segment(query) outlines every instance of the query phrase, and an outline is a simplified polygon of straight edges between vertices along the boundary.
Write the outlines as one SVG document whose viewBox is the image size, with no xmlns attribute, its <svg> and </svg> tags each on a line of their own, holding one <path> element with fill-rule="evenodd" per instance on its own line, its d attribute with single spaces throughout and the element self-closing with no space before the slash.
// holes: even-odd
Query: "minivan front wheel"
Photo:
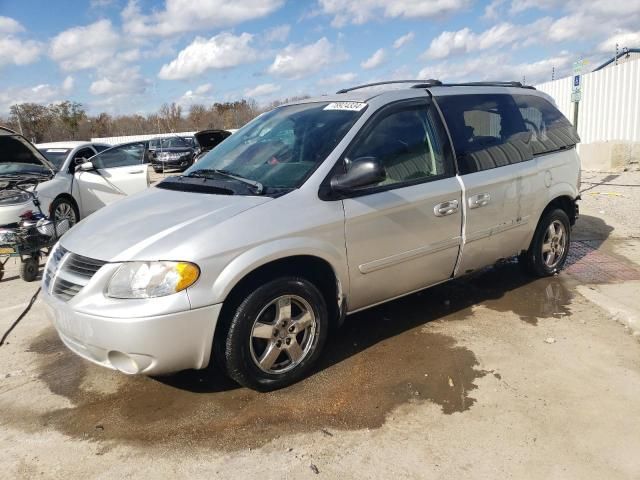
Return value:
<svg viewBox="0 0 640 480">
<path fill-rule="evenodd" d="M 213 347 L 224 348 L 224 357 L 219 351 L 217 358 L 221 359 L 228 375 L 243 386 L 257 390 L 266 391 L 281 388 L 300 380 L 309 370 L 318 358 L 326 341 L 328 330 L 328 310 L 323 296 L 314 284 L 305 279 L 294 277 L 283 277 L 266 283 L 247 295 L 234 312 L 228 327 L 225 343 L 219 342 Z"/>
<path fill-rule="evenodd" d="M 545 213 L 538 224 L 528 251 L 521 255 L 520 260 L 529 272 L 538 277 L 550 276 L 562 269 L 566 261 L 569 251 L 571 230 L 569 218 L 564 210 L 560 209 L 554 209 Z"/>
</svg>

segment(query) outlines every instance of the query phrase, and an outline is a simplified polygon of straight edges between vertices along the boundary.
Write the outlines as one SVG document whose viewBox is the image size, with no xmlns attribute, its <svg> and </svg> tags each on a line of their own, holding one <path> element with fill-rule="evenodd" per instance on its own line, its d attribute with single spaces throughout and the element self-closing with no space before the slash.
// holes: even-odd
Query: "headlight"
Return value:
<svg viewBox="0 0 640 480">
<path fill-rule="evenodd" d="M 197 265 L 186 262 L 157 261 L 159 262 L 131 262 L 122 264 L 111 278 L 107 290 L 107 296 L 115 298 L 131 299 L 138 298 L 148 298 L 164 296 L 179 292 L 194 284 L 199 277 L 200 271 Z"/>
<path fill-rule="evenodd" d="M 28 193 L 22 191 L 10 190 L 11 191 L 0 192 L 0 205 L 16 205 L 25 203 L 29 201 L 31 197 Z"/>
</svg>

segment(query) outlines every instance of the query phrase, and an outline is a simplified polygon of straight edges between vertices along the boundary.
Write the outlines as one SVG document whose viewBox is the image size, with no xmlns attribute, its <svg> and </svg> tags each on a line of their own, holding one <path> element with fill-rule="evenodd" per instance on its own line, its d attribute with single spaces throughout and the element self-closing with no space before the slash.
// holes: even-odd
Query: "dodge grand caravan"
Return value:
<svg viewBox="0 0 640 480">
<path fill-rule="evenodd" d="M 580 138 L 547 95 L 516 83 L 443 84 L 438 81 L 404 81 L 402 89 L 356 88 L 279 107 L 254 119 L 178 177 L 167 178 L 154 187 L 102 209 L 79 224 L 61 239 L 48 260 L 43 280 L 44 299 L 61 340 L 73 351 L 92 362 L 130 374 L 162 374 L 191 368 L 204 369 L 212 361 L 240 384 L 259 390 L 277 389 L 301 379 L 318 359 L 332 327 L 340 325 L 346 315 L 486 267 L 500 259 L 516 256 L 534 276 L 550 276 L 562 268 L 569 250 L 571 229 L 578 212 L 580 166 L 575 147 Z"/>
</svg>

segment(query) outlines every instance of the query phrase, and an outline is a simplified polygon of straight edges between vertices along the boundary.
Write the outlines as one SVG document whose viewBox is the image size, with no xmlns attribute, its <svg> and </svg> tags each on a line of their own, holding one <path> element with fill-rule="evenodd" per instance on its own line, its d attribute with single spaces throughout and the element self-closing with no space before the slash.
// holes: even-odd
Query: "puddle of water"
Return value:
<svg viewBox="0 0 640 480">
<path fill-rule="evenodd" d="M 177 443 L 233 449 L 259 446 L 275 438 L 297 433 L 331 428 L 340 429 L 379 428 L 394 408 L 409 402 L 431 402 L 439 406 L 444 414 L 463 412 L 472 407 L 476 380 L 491 372 L 482 371 L 473 352 L 457 343 L 454 338 L 434 331 L 428 324 L 432 320 L 460 321 L 470 317 L 473 304 L 481 304 L 498 311 L 511 311 L 532 324 L 539 318 L 567 313 L 570 295 L 563 282 L 556 277 L 528 283 L 515 264 L 504 264 L 473 277 L 452 282 L 349 317 L 344 326 L 330 339 L 316 372 L 305 380 L 286 389 L 265 394 L 239 388 L 214 370 L 184 372 L 167 378 L 122 377 L 113 391 L 96 390 L 95 386 L 111 380 L 114 373 L 86 362 L 65 349 L 51 328 L 33 341 L 30 348 L 40 359 L 40 378 L 53 393 L 68 398 L 74 406 L 51 411 L 39 417 L 0 411 L 4 422 L 29 428 L 24 422 L 48 426 L 75 438 L 138 443 Z"/>
</svg>

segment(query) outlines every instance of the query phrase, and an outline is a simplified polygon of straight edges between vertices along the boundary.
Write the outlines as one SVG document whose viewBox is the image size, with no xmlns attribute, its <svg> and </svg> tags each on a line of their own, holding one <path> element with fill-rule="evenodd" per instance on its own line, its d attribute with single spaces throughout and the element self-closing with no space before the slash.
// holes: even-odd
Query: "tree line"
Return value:
<svg viewBox="0 0 640 480">
<path fill-rule="evenodd" d="M 281 104 L 309 97 L 304 96 L 275 101 L 265 106 L 260 106 L 253 100 L 244 99 L 232 102 L 214 103 L 210 105 L 194 104 L 186 109 L 175 103 L 164 103 L 157 112 L 144 115 L 139 114 L 119 115 L 115 116 L 104 112 L 96 115 L 89 115 L 81 103 L 68 100 L 48 105 L 33 103 L 14 104 L 10 108 L 8 118 L 0 118 L 0 124 L 21 133 L 32 142 L 37 143 L 72 140 L 89 140 L 90 138 L 193 131 L 208 129 L 237 129 L 258 115 Z"/>
</svg>

